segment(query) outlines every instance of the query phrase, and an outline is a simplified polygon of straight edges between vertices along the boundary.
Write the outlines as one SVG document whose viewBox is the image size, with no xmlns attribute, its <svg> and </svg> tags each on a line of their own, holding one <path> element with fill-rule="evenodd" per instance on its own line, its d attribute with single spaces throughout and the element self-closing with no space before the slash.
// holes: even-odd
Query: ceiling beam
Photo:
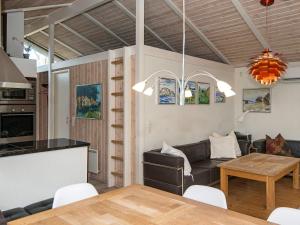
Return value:
<svg viewBox="0 0 300 225">
<path fill-rule="evenodd" d="M 61 41 L 56 38 L 54 38 L 54 41 L 68 49 L 73 52 L 80 56 L 83 56 L 83 54 L 70 46 Z M 40 33 L 49 38 L 49 34 L 44 31 L 40 31 Z"/>
<path fill-rule="evenodd" d="M 246 23 L 257 39 L 264 48 L 270 48 L 270 44 L 267 41 L 262 35 L 255 25 L 245 9 L 242 5 L 239 0 L 231 0 L 233 4 L 243 19 Z"/>
<path fill-rule="evenodd" d="M 66 3 L 62 4 L 48 5 L 32 7 L 20 8 L 5 10 L 1 12 L 4 13 L 19 12 L 21 11 L 26 12 L 40 10 L 56 8 L 58 8 L 70 6 L 73 4 L 71 3 Z"/>
<path fill-rule="evenodd" d="M 146 30 L 150 33 L 158 40 L 171 50 L 175 52 L 177 52 L 173 47 L 162 38 L 153 30 L 148 26 L 145 24 L 144 26 Z M 121 3 L 119 1 L 115 0 L 113 2 L 115 6 L 116 6 L 122 11 L 132 20 L 135 22 L 136 18 L 136 16 Z"/>
<path fill-rule="evenodd" d="M 91 41 L 87 38 L 82 35 L 81 34 L 70 27 L 62 23 L 57 23 L 65 29 L 72 33 L 76 36 L 81 39 L 95 48 L 100 51 L 106 51 L 98 45 Z"/>
<path fill-rule="evenodd" d="M 38 32 L 47 28 L 49 24 L 55 24 L 60 23 L 64 21 L 80 14 L 91 9 L 107 3 L 108 2 L 113 1 L 111 0 L 76 0 L 72 5 L 58 9 L 51 13 L 45 18 L 42 18 L 30 24 L 25 25 L 25 37 L 26 37 Z"/>
<path fill-rule="evenodd" d="M 44 18 L 48 16 L 49 15 L 38 15 L 40 16 L 35 16 L 25 17 L 24 20 L 26 21 L 31 20 Z"/>
<path fill-rule="evenodd" d="M 87 13 L 83 13 L 85 14 L 81 14 L 96 25 L 103 29 L 112 36 L 127 46 L 131 45 L 123 39 L 107 27 L 92 16 Z"/>
<path fill-rule="evenodd" d="M 186 23 L 187 25 L 209 48 L 210 49 L 225 63 L 230 64 L 230 62 L 224 54 L 219 50 L 217 48 L 206 36 L 187 16 L 186 15 Z M 171 1 L 173 0 L 164 0 L 167 5 L 182 19 L 183 19 L 183 14 L 181 10 Z"/>
</svg>

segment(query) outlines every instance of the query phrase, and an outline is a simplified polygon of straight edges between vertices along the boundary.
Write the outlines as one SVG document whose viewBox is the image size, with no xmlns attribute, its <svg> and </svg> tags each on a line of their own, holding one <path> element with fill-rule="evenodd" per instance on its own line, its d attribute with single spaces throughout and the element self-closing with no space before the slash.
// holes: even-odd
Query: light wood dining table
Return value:
<svg viewBox="0 0 300 225">
<path fill-rule="evenodd" d="M 191 224 L 208 225 L 246 225 L 261 224 L 259 225 L 271 224 L 266 221 L 232 211 L 208 205 L 184 198 L 180 196 L 176 195 L 152 188 L 140 185 L 133 185 L 116 190 L 58 208 L 53 209 L 40 213 L 10 222 L 8 225 L 87 225 L 116 225 L 120 224 L 125 225 L 187 225 Z"/>
</svg>

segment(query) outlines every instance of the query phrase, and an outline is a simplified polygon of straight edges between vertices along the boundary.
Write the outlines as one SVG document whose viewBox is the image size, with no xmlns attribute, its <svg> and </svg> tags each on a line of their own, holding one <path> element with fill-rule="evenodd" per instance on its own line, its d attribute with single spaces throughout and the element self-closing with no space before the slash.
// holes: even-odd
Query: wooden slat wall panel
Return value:
<svg viewBox="0 0 300 225">
<path fill-rule="evenodd" d="M 37 102 L 36 123 L 36 127 L 37 139 L 40 140 L 44 140 L 48 138 L 48 88 L 42 86 L 43 83 L 47 83 L 48 77 L 48 72 L 42 72 L 44 73 L 39 73 L 37 76 L 37 84 L 36 88 L 37 88 L 36 92 L 37 96 Z"/>
<path fill-rule="evenodd" d="M 70 138 L 90 142 L 91 144 L 90 148 L 98 150 L 99 160 L 99 169 L 100 173 L 96 177 L 103 182 L 107 182 L 107 128 L 108 130 L 107 117 L 108 112 L 107 103 L 107 79 L 108 75 L 107 66 L 107 59 L 102 61 L 96 62 L 75 66 L 70 68 L 70 118 L 73 118 L 73 126 L 70 127 Z M 96 120 L 80 119 L 76 118 L 76 85 L 89 84 L 96 84 L 101 83 L 103 88 L 102 107 L 102 120 Z"/>
</svg>

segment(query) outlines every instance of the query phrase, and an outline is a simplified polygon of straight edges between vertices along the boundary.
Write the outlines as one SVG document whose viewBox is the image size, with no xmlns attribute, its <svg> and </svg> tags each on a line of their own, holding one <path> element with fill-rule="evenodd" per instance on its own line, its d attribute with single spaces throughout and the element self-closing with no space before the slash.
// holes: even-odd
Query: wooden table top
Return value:
<svg viewBox="0 0 300 225">
<path fill-rule="evenodd" d="M 300 162 L 300 158 L 298 158 L 282 156 L 266 154 L 256 153 L 251 153 L 253 154 L 246 155 L 239 158 L 235 159 L 222 163 L 218 165 L 219 167 L 229 169 L 246 172 L 256 174 L 268 176 L 275 176 L 292 166 Z"/>
<path fill-rule="evenodd" d="M 10 225 L 77 225 L 82 224 L 87 225 L 119 225 L 117 224 L 128 225 L 132 224 L 137 225 L 186 225 L 190 224 L 209 225 L 227 225 L 236 225 L 271 224 L 266 221 L 231 211 L 200 203 L 169 193 L 141 185 L 133 185 L 128 187 L 109 192 L 104 194 L 59 208 L 53 209 L 8 223 Z"/>
</svg>

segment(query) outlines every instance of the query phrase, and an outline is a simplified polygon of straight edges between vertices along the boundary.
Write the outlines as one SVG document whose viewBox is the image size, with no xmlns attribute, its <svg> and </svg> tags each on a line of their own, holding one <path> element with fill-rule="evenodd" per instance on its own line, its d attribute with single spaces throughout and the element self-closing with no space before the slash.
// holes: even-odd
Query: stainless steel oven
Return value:
<svg viewBox="0 0 300 225">
<path fill-rule="evenodd" d="M 36 110 L 35 109 L 36 105 L 0 105 L 0 143 L 10 143 L 26 141 L 34 140 L 36 135 L 35 130 L 35 114 Z"/>
<path fill-rule="evenodd" d="M 31 83 L 32 89 L 23 89 L 5 88 L 1 88 L 0 91 L 0 104 L 23 104 L 21 105 L 28 104 L 35 104 L 35 90 L 36 92 L 35 85 L 35 79 L 29 79 L 27 80 Z"/>
</svg>

